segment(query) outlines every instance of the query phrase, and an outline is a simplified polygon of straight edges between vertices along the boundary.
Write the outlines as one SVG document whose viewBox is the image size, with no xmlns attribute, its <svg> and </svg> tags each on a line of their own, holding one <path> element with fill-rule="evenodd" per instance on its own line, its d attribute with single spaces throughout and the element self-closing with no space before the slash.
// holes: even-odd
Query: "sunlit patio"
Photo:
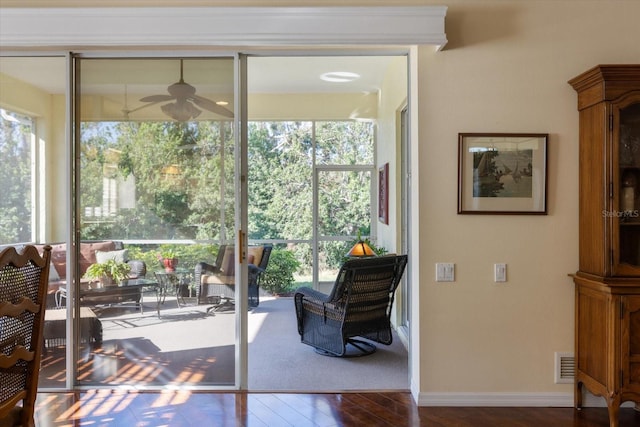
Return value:
<svg viewBox="0 0 640 427">
<path fill-rule="evenodd" d="M 218 385 L 233 386 L 235 371 L 235 315 L 232 310 L 207 314 L 207 305 L 198 305 L 193 301 L 179 308 L 174 299 L 169 298 L 161 305 L 160 316 L 156 314 L 154 300 L 146 299 L 143 314 L 131 307 L 94 307 L 95 312 L 102 325 L 104 341 L 96 348 L 81 342 L 78 366 L 78 379 L 82 385 L 108 385 L 129 388 Z M 249 363 L 249 388 L 253 390 L 346 390 L 351 389 L 408 390 L 407 351 L 398 339 L 390 346 L 379 346 L 378 351 L 370 356 L 354 359 L 342 359 L 318 355 L 311 347 L 300 343 L 296 327 L 293 299 L 262 296 L 260 305 L 248 313 Z M 64 387 L 66 379 L 64 343 L 47 346 L 43 359 L 40 383 L 42 387 Z"/>
</svg>

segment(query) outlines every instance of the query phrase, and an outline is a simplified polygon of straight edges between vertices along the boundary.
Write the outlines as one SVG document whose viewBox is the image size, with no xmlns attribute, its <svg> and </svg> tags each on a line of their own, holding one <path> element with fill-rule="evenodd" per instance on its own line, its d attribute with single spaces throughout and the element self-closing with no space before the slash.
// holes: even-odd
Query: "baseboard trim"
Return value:
<svg viewBox="0 0 640 427">
<path fill-rule="evenodd" d="M 573 393 L 454 393 L 437 393 L 425 392 L 419 394 L 418 406 L 456 406 L 479 407 L 507 407 L 511 406 L 516 407 L 569 407 L 573 406 Z"/>
<path fill-rule="evenodd" d="M 411 393 L 419 406 L 457 406 L 488 407 L 492 406 L 501 407 L 510 406 L 533 407 L 548 407 L 569 408 L 573 406 L 573 393 L 436 393 L 428 392 L 416 393 L 412 386 Z M 585 408 L 599 408 L 607 406 L 604 399 L 586 392 L 582 403 Z M 620 406 L 623 408 L 632 408 L 635 406 L 633 402 L 625 402 Z"/>
<path fill-rule="evenodd" d="M 417 401 L 418 406 L 466 407 L 572 407 L 574 403 L 573 393 L 522 393 L 518 392 L 510 393 L 450 393 L 420 392 Z M 586 393 L 583 400 L 583 407 L 607 407 L 603 398 Z M 621 407 L 634 407 L 633 402 L 625 402 Z M 415 399 L 416 394 L 412 393 Z"/>
</svg>

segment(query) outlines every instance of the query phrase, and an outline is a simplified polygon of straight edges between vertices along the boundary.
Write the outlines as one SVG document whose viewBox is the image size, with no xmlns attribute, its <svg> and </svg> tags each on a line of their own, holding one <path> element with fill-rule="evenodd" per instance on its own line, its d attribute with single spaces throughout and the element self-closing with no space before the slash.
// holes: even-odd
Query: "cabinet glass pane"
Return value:
<svg viewBox="0 0 640 427">
<path fill-rule="evenodd" d="M 640 265 L 640 169 L 640 103 L 636 103 L 620 111 L 620 143 L 619 148 L 620 156 L 619 167 L 620 185 L 621 191 L 619 201 L 620 223 L 620 261 L 627 264 Z"/>
</svg>

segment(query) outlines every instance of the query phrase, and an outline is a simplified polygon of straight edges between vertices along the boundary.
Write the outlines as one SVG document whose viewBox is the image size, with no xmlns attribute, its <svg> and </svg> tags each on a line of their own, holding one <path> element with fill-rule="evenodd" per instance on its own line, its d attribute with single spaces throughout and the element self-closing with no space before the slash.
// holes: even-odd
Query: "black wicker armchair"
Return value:
<svg viewBox="0 0 640 427">
<path fill-rule="evenodd" d="M 195 282 L 199 285 L 198 302 L 202 304 L 209 302 L 213 304 L 207 311 L 220 311 L 235 308 L 235 251 L 234 246 L 221 244 L 214 265 L 202 262 L 198 263 L 195 268 Z M 258 307 L 259 303 L 260 276 L 266 270 L 273 245 L 263 245 L 261 246 L 249 246 L 248 251 L 248 308 Z"/>
<path fill-rule="evenodd" d="M 315 348 L 318 353 L 336 356 L 357 356 L 371 354 L 377 349 L 371 341 L 387 345 L 392 343 L 392 335 L 390 317 L 395 291 L 400 281 L 408 260 L 407 255 L 387 255 L 379 257 L 354 259 L 344 263 L 339 272 L 331 293 L 327 295 L 309 288 L 299 288 L 294 297 L 298 329 L 302 342 Z M 366 338 L 366 341 L 355 337 Z"/>
</svg>

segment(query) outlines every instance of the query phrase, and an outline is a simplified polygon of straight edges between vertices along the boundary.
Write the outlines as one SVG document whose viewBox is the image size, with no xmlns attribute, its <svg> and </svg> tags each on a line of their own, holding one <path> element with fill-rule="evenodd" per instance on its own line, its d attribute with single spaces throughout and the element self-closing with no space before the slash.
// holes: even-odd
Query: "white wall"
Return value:
<svg viewBox="0 0 640 427">
<path fill-rule="evenodd" d="M 554 351 L 573 351 L 573 284 L 568 275 L 578 269 L 578 120 L 576 94 L 566 81 L 599 63 L 639 63 L 640 55 L 639 1 L 449 1 L 446 28 L 449 43 L 441 53 L 428 48 L 420 49 L 419 72 L 420 253 L 421 265 L 420 297 L 421 377 L 422 404 L 453 391 L 452 401 L 466 393 L 481 394 L 511 392 L 534 394 L 571 393 L 571 385 L 554 385 Z M 548 192 L 548 216 L 457 215 L 457 134 L 461 132 L 528 132 L 549 133 Z M 456 282 L 435 283 L 434 263 L 456 262 Z M 508 263 L 508 283 L 493 283 L 493 263 Z"/>
<path fill-rule="evenodd" d="M 399 232 L 401 209 L 399 205 L 400 187 L 400 158 L 399 154 L 400 144 L 400 111 L 406 106 L 408 93 L 407 68 L 407 56 L 399 56 L 394 58 L 387 71 L 382 85 L 378 118 L 378 135 L 377 168 L 389 162 L 389 225 L 377 221 L 378 231 L 377 235 L 379 244 L 391 252 L 400 252 Z"/>
<path fill-rule="evenodd" d="M 401 253 L 401 234 L 400 221 L 401 217 L 400 194 L 400 124 L 400 113 L 406 105 L 408 97 L 408 56 L 399 56 L 394 58 L 386 71 L 380 94 L 377 122 L 377 169 L 387 163 L 389 164 L 389 219 L 388 224 L 383 224 L 377 218 L 373 218 L 377 226 L 376 243 L 391 253 Z M 391 318 L 394 325 L 398 326 L 402 320 L 398 302 L 393 307 L 393 312 Z M 396 301 L 401 301 L 403 289 L 399 287 L 395 295 Z M 375 196 L 373 203 L 377 205 L 378 200 Z M 376 182 L 378 178 L 376 174 L 373 178 Z"/>
</svg>

